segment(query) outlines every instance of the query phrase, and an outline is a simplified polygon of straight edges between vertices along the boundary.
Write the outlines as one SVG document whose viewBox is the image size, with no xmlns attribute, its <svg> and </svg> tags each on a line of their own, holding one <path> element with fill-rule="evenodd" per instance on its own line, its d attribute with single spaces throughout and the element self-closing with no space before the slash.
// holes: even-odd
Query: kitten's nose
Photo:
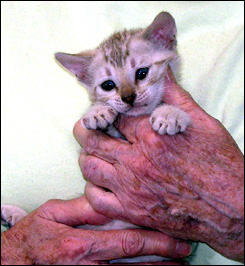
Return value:
<svg viewBox="0 0 245 266">
<path fill-rule="evenodd" d="M 134 101 L 136 97 L 136 95 L 135 94 L 131 94 L 131 95 L 124 96 L 122 97 L 122 101 L 131 105 L 132 107 L 134 102 Z"/>
</svg>

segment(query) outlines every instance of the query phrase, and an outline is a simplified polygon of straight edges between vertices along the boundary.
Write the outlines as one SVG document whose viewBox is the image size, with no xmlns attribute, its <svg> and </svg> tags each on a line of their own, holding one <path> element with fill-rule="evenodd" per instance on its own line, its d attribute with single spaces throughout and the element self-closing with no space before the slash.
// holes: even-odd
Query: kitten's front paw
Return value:
<svg viewBox="0 0 245 266">
<path fill-rule="evenodd" d="M 168 105 L 164 105 L 155 109 L 152 114 L 150 118 L 150 122 L 152 126 L 152 128 L 156 131 L 161 135 L 166 134 L 173 135 L 179 132 L 183 132 L 190 123 L 190 118 L 188 114 L 181 110 L 173 106 Z"/>
<path fill-rule="evenodd" d="M 2 205 L 1 208 L 1 224 L 7 226 L 11 227 L 12 226 L 25 216 L 27 215 L 27 212 L 20 208 L 20 207 L 12 205 Z"/>
<path fill-rule="evenodd" d="M 88 111 L 82 118 L 81 121 L 83 127 L 89 129 L 105 129 L 108 125 L 113 123 L 115 120 L 118 114 L 116 110 L 109 106 L 97 105 L 93 105 Z"/>
</svg>

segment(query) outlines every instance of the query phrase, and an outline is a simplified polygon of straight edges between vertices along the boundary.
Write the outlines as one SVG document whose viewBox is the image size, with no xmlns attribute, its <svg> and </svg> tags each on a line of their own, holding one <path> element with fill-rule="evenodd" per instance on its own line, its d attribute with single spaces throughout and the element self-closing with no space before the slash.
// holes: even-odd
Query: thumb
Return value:
<svg viewBox="0 0 245 266">
<path fill-rule="evenodd" d="M 70 226 L 77 226 L 87 224 L 100 225 L 110 222 L 108 221 L 112 220 L 94 211 L 92 207 L 87 200 L 86 195 L 81 197 L 70 200 L 60 200 L 56 199 L 50 200 L 37 209 L 38 215 L 45 219 L 53 221 Z"/>
<path fill-rule="evenodd" d="M 163 97 L 163 102 L 167 104 L 175 106 L 179 108 L 189 114 L 192 120 L 198 123 L 200 121 L 206 120 L 210 120 L 211 116 L 206 113 L 195 101 L 190 94 L 190 93 L 185 90 L 178 84 L 170 67 L 168 67 L 167 74 L 164 83 L 165 89 Z"/>
<path fill-rule="evenodd" d="M 168 67 L 167 72 L 164 83 L 165 89 L 163 97 L 163 101 L 167 104 L 176 106 L 180 108 L 184 111 L 189 112 L 193 109 L 198 108 L 200 109 L 200 107 L 194 100 L 190 94 L 190 93 L 185 90 L 178 84 L 170 67 Z"/>
</svg>

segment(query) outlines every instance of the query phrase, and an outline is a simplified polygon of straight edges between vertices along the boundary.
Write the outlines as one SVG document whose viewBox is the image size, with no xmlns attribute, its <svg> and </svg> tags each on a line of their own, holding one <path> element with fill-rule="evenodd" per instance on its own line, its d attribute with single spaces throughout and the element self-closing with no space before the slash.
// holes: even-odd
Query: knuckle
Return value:
<svg viewBox="0 0 245 266">
<path fill-rule="evenodd" d="M 42 205 L 43 210 L 44 209 L 48 209 L 52 208 L 61 202 L 59 201 L 61 200 L 55 199 L 51 199 L 49 200 Z"/>
<path fill-rule="evenodd" d="M 127 256 L 135 256 L 140 255 L 144 247 L 145 243 L 144 237 L 137 231 L 128 231 L 123 235 L 122 244 L 122 248 L 124 252 Z"/>
<path fill-rule="evenodd" d="M 80 158 L 82 159 L 79 161 L 80 167 L 82 171 L 84 178 L 87 180 L 91 178 L 91 176 L 95 174 L 95 169 L 96 171 L 97 166 L 90 157 L 86 157 L 85 159 Z"/>
<path fill-rule="evenodd" d="M 213 122 L 215 126 L 219 128 L 223 128 L 223 126 L 219 119 L 212 117 Z"/>
<path fill-rule="evenodd" d="M 79 160 L 78 161 L 81 171 L 84 173 L 85 166 L 87 166 L 87 160 L 88 160 L 87 156 L 84 155 L 84 152 L 83 154 L 81 153 L 79 157 Z"/>
<path fill-rule="evenodd" d="M 37 209 L 37 212 L 38 216 L 43 216 L 41 217 L 50 218 L 48 217 L 52 216 L 53 212 L 55 211 L 57 206 L 59 205 L 62 200 L 55 199 L 51 199 L 46 202 L 41 206 Z"/>
</svg>

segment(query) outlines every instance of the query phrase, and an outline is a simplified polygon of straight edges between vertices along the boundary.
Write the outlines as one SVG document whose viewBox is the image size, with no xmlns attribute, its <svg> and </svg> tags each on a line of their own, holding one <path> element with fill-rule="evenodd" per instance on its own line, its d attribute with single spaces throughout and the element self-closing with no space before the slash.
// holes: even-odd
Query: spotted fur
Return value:
<svg viewBox="0 0 245 266">
<path fill-rule="evenodd" d="M 166 12 L 161 12 L 147 28 L 143 29 L 136 29 L 119 31 L 113 34 L 99 45 L 95 50 L 89 51 L 74 55 L 60 53 L 56 54 L 56 58 L 63 66 L 76 75 L 79 80 L 88 90 L 92 101 L 92 105 L 81 121 L 84 127 L 96 129 L 100 128 L 104 129 L 114 121 L 119 113 L 135 116 L 146 114 L 151 114 L 161 103 L 165 88 L 164 81 L 168 65 L 173 67 L 178 60 L 178 54 L 176 48 L 176 29 L 175 22 L 172 16 Z M 165 133 L 174 134 L 180 130 L 185 129 L 187 125 L 183 126 L 179 126 L 175 120 L 173 125 L 166 124 L 166 130 L 160 129 L 162 122 L 158 125 L 152 126 L 156 131 Z M 137 79 L 136 74 L 139 69 L 148 69 L 148 73 L 144 79 Z M 115 86 L 110 90 L 104 90 L 102 84 L 106 81 L 112 81 Z M 112 116 L 109 110 L 113 110 L 114 116 Z M 172 108 L 173 112 L 179 112 Z M 180 121 L 186 121 L 189 119 L 183 119 Z M 165 111 L 161 112 L 161 116 Z"/>
</svg>

